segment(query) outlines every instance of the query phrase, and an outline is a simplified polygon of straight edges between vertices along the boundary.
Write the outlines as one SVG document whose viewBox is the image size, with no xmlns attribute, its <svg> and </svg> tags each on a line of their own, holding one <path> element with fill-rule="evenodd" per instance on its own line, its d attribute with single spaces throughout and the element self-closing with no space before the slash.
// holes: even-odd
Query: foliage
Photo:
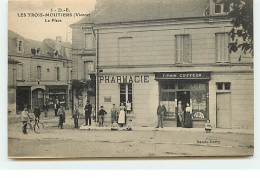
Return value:
<svg viewBox="0 0 260 179">
<path fill-rule="evenodd" d="M 229 45 L 229 49 L 230 53 L 235 52 L 239 49 L 244 53 L 251 53 L 253 57 L 254 47 L 254 43 L 253 22 L 253 0 L 213 0 L 216 2 L 225 4 L 224 5 L 224 10 L 227 11 L 230 9 L 225 7 L 231 7 L 229 12 L 228 15 L 232 18 L 231 23 L 233 26 L 232 30 L 231 30 L 230 34 L 232 41 Z"/>
<path fill-rule="evenodd" d="M 91 80 L 75 80 L 75 79 L 71 81 L 72 88 L 75 93 L 75 95 L 79 100 L 79 96 L 82 96 L 82 93 L 85 91 L 83 90 L 87 90 L 87 94 L 90 96 L 95 95 L 95 81 Z"/>
</svg>

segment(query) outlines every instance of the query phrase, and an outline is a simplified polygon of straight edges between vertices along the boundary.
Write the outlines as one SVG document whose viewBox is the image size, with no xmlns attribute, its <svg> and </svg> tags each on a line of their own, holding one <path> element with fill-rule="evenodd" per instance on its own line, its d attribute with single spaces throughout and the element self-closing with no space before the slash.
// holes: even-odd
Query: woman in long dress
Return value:
<svg viewBox="0 0 260 179">
<path fill-rule="evenodd" d="M 125 124 L 126 118 L 126 112 L 125 114 L 126 109 L 123 103 L 122 102 L 119 108 L 120 112 L 119 113 L 118 125 L 119 124 L 122 128 L 123 124 Z"/>
<path fill-rule="evenodd" d="M 187 105 L 185 109 L 185 127 L 188 128 L 192 128 L 192 124 L 191 117 L 192 110 L 188 103 L 187 104 Z"/>
</svg>

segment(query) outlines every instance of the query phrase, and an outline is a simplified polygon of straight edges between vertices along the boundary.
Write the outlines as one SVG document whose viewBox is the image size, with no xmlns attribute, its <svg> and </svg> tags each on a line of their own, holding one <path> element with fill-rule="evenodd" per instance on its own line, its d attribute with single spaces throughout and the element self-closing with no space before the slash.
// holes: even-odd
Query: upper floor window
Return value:
<svg viewBox="0 0 260 179">
<path fill-rule="evenodd" d="M 176 63 L 190 63 L 192 62 L 191 49 L 191 43 L 190 36 L 188 35 L 177 35 L 175 36 L 176 46 Z"/>
<path fill-rule="evenodd" d="M 94 47 L 94 37 L 92 33 L 85 33 L 85 49 L 90 50 L 92 50 Z"/>
<path fill-rule="evenodd" d="M 230 62 L 228 46 L 229 42 L 229 37 L 228 33 L 218 33 L 215 35 L 216 39 L 216 62 Z"/>
<path fill-rule="evenodd" d="M 94 65 L 93 61 L 84 61 L 84 77 L 85 79 L 89 79 L 90 78 L 89 73 L 93 73 L 94 71 Z"/>
<path fill-rule="evenodd" d="M 41 66 L 37 66 L 37 80 L 41 80 Z"/>
<path fill-rule="evenodd" d="M 23 80 L 23 64 L 21 63 L 20 62 L 17 66 L 17 80 Z"/>
<path fill-rule="evenodd" d="M 215 3 L 214 7 L 215 5 L 214 12 L 216 14 L 225 14 L 229 12 L 230 12 L 230 5 L 228 5 L 230 4 L 226 5 L 222 3 Z"/>
<path fill-rule="evenodd" d="M 23 45 L 24 47 L 23 40 L 18 39 L 17 42 L 17 51 L 21 53 L 23 53 L 24 49 Z"/>
<path fill-rule="evenodd" d="M 57 74 L 56 79 L 58 81 L 60 81 L 60 67 L 57 67 L 56 70 L 56 76 Z"/>
</svg>

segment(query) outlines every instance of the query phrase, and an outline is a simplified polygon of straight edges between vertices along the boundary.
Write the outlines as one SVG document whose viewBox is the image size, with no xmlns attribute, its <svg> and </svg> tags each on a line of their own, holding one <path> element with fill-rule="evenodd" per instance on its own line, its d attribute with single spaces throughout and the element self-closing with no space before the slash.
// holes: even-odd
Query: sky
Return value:
<svg viewBox="0 0 260 179">
<path fill-rule="evenodd" d="M 47 38 L 56 39 L 56 36 L 61 36 L 63 41 L 71 42 L 72 34 L 69 25 L 74 23 L 78 21 L 85 16 L 78 17 L 74 17 L 74 13 L 88 14 L 94 10 L 96 0 L 32 0 L 28 1 L 22 0 L 17 0 L 15 1 L 9 1 L 8 6 L 8 29 L 13 31 L 26 38 L 35 40 L 42 41 Z M 55 17 L 57 18 L 49 17 L 29 17 L 29 12 L 35 15 L 41 13 L 57 13 L 59 9 L 65 10 L 64 13 L 72 13 L 72 17 Z M 52 18 L 53 19 L 61 20 L 61 22 L 52 22 Z M 70 12 L 66 12 L 66 8 L 68 8 Z M 26 13 L 26 17 L 23 16 L 23 13 Z M 44 22 L 49 20 L 51 22 Z M 56 10 L 56 12 L 53 11 Z"/>
</svg>

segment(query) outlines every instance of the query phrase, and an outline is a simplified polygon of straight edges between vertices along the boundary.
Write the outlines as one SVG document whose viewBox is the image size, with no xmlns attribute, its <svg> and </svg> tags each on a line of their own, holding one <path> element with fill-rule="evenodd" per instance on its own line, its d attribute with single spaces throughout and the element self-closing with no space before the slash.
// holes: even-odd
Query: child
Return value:
<svg viewBox="0 0 260 179">
<path fill-rule="evenodd" d="M 102 126 L 103 128 L 104 116 L 106 114 L 108 113 L 103 109 L 103 106 L 101 106 L 101 110 L 100 108 L 98 115 L 99 115 L 99 127 Z"/>
<path fill-rule="evenodd" d="M 212 127 L 211 126 L 210 120 L 207 120 L 206 124 L 205 122 L 205 130 L 207 133 L 211 131 Z"/>
</svg>

